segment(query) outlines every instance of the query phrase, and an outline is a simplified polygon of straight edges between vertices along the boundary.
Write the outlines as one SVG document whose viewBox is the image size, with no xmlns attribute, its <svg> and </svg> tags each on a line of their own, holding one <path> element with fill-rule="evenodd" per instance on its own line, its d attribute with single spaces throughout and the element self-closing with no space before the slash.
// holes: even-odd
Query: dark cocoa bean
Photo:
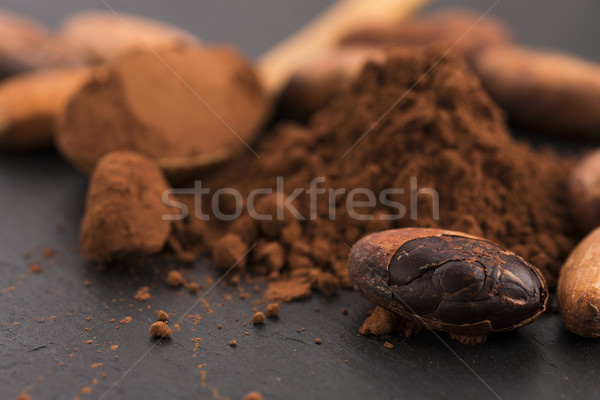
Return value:
<svg viewBox="0 0 600 400">
<path fill-rule="evenodd" d="M 408 228 L 380 232 L 367 236 L 353 246 L 349 266 L 350 278 L 356 290 L 364 297 L 406 318 L 419 320 L 430 328 L 448 332 L 461 341 L 467 337 L 477 341 L 491 333 L 508 331 L 529 323 L 544 312 L 548 297 L 546 282 L 538 270 L 520 257 L 487 240 L 461 233 L 434 229 Z"/>
</svg>

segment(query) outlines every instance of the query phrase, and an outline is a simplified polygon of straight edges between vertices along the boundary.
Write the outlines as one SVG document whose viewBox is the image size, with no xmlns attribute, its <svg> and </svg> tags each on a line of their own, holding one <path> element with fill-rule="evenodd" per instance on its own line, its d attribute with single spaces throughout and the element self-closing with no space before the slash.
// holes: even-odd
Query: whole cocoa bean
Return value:
<svg viewBox="0 0 600 400">
<path fill-rule="evenodd" d="M 84 67 L 78 68 L 47 68 L 12 76 L 0 82 L 0 150 L 22 152 L 35 151 L 51 146 L 57 118 L 63 111 L 71 97 L 75 93 L 84 85 L 91 75 L 91 69 Z"/>
<path fill-rule="evenodd" d="M 72 15 L 63 21 L 58 35 L 62 42 L 70 47 L 89 63 L 99 63 L 112 61 L 130 52 L 139 51 L 148 51 L 148 48 L 155 49 L 176 47 L 186 45 L 198 45 L 201 41 L 192 34 L 177 27 L 158 21 L 136 15 L 120 12 L 118 18 L 111 11 L 84 11 Z"/>
<path fill-rule="evenodd" d="M 361 29 L 348 34 L 342 41 L 342 45 L 354 45 L 387 47 L 396 46 L 429 46 L 437 44 L 445 44 L 452 45 L 454 50 L 460 51 L 470 60 L 480 51 L 489 47 L 502 46 L 512 43 L 512 35 L 509 28 L 502 22 L 490 17 L 481 20 L 481 14 L 476 11 L 460 10 L 446 10 L 434 13 L 410 20 L 398 25 L 385 27 L 377 26 Z"/>
<path fill-rule="evenodd" d="M 408 319 L 418 320 L 430 328 L 449 332 L 456 339 L 464 343 L 477 343 L 483 341 L 491 333 L 508 331 L 529 323 L 544 312 L 548 297 L 547 285 L 540 272 L 520 257 L 487 240 L 461 233 L 434 229 L 408 228 L 380 232 L 365 237 L 353 246 L 349 264 L 349 274 L 356 290 L 364 297 Z"/>
<path fill-rule="evenodd" d="M 586 157 L 573 169 L 569 182 L 569 204 L 576 223 L 580 229 L 587 233 L 600 225 L 600 149 L 590 154 Z"/>
<path fill-rule="evenodd" d="M 50 35 L 46 28 L 39 23 L 22 16 L 4 10 L 0 10 L 0 79 L 10 75 L 33 69 L 37 66 L 31 60 L 31 55 L 44 45 Z"/>
<path fill-rule="evenodd" d="M 547 52 L 515 47 L 495 47 L 478 54 L 474 61 L 474 66 L 484 86 L 491 96 L 508 114 L 510 120 L 517 125 L 536 132 L 550 134 L 567 139 L 584 139 L 600 141 L 600 114 L 598 110 L 600 103 L 600 66 L 573 56 L 556 52 Z"/>
<path fill-rule="evenodd" d="M 596 338 L 600 337 L 600 262 L 600 227 L 588 235 L 575 249 L 568 258 L 561 270 L 557 289 L 559 308 L 562 319 L 567 328 L 572 332 L 583 337 Z"/>
</svg>

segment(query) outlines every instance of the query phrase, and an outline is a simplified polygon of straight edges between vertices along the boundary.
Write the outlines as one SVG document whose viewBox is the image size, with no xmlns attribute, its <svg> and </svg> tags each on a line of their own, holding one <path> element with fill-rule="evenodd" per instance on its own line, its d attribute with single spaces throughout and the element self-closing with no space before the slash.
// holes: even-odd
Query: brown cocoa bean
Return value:
<svg viewBox="0 0 600 400">
<path fill-rule="evenodd" d="M 71 97 L 80 89 L 91 75 L 90 69 L 83 67 L 77 68 L 44 69 L 10 77 L 0 83 L 0 150 L 23 152 L 41 149 L 52 145 L 56 120 L 63 111 Z"/>
<path fill-rule="evenodd" d="M 132 51 L 147 51 L 186 45 L 196 45 L 200 43 L 199 39 L 192 34 L 169 24 L 135 15 L 119 12 L 118 17 L 108 11 L 85 11 L 71 16 L 63 22 L 58 35 L 62 42 L 71 48 L 89 63 L 100 63 L 114 60 Z"/>
<path fill-rule="evenodd" d="M 0 79 L 7 76 L 29 70 L 37 67 L 32 61 L 31 54 L 44 45 L 50 35 L 46 28 L 35 21 L 30 20 L 23 16 L 0 10 Z"/>
<path fill-rule="evenodd" d="M 600 114 L 597 109 L 600 104 L 600 65 L 558 52 L 547 52 L 515 47 L 499 47 L 489 49 L 479 54 L 474 61 L 474 66 L 484 86 L 491 96 L 508 114 L 510 120 L 517 125 L 536 132 L 550 134 L 567 139 L 583 139 L 600 140 Z"/>
<path fill-rule="evenodd" d="M 557 289 L 559 308 L 562 319 L 567 328 L 572 332 L 583 337 L 596 338 L 600 337 L 600 265 L 597 261 L 600 257 L 600 228 L 590 233 L 575 249 L 567 259 L 560 272 Z"/>
<path fill-rule="evenodd" d="M 463 342 L 475 343 L 491 333 L 508 331 L 529 323 L 544 312 L 548 297 L 547 285 L 540 272 L 520 257 L 487 240 L 461 233 L 434 229 L 408 228 L 380 232 L 365 237 L 353 246 L 349 264 L 349 274 L 356 290 L 364 297 L 408 319 L 417 319 L 430 328 L 448 332 Z"/>
<path fill-rule="evenodd" d="M 449 10 L 434 13 L 402 23 L 396 26 L 364 28 L 351 33 L 342 40 L 342 45 L 355 45 L 387 47 L 398 46 L 429 46 L 439 44 L 447 44 L 457 51 L 461 51 L 470 59 L 483 49 L 495 46 L 502 46 L 512 42 L 512 35 L 509 28 L 500 21 L 489 17 L 481 20 L 481 14 L 467 10 Z"/>
<path fill-rule="evenodd" d="M 569 182 L 569 205 L 575 221 L 580 229 L 587 233 L 600 226 L 600 151 L 595 151 L 581 160 L 572 171 Z"/>
</svg>

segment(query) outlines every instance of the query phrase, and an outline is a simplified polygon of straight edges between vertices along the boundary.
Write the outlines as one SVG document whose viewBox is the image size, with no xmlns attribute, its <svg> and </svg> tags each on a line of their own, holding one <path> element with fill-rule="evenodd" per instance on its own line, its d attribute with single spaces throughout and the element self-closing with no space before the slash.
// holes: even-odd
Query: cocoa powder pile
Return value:
<svg viewBox="0 0 600 400">
<path fill-rule="evenodd" d="M 348 287 L 347 262 L 350 246 L 364 234 L 389 228 L 414 226 L 452 229 L 484 237 L 508 247 L 541 269 L 550 286 L 554 287 L 561 262 L 572 248 L 574 235 L 567 209 L 565 187 L 571 163 L 548 150 L 539 151 L 510 137 L 503 114 L 484 91 L 461 57 L 455 54 L 444 56 L 439 49 L 418 50 L 392 50 L 386 61 L 379 65 L 369 64 L 347 92 L 313 117 L 307 128 L 289 123 L 281 124 L 262 140 L 256 150 L 260 159 L 251 154 L 234 162 L 202 181 L 202 187 L 211 189 L 234 188 L 245 197 L 255 188 L 275 188 L 278 176 L 283 177 L 286 195 L 298 188 L 309 188 L 312 178 L 325 177 L 319 188 L 327 189 L 346 188 L 345 193 L 337 196 L 330 211 L 328 195 L 321 195 L 312 219 L 309 195 L 298 196 L 292 203 L 307 220 L 300 221 L 284 209 L 284 220 L 256 221 L 245 213 L 231 223 L 216 220 L 200 221 L 195 215 L 191 196 L 180 197 L 192 210 L 186 220 L 175 222 L 171 242 L 187 251 L 218 254 L 234 249 L 240 261 L 234 268 L 239 274 L 247 270 L 268 276 L 271 281 L 267 296 L 280 302 L 309 297 L 311 288 L 330 296 L 340 287 Z M 406 215 L 398 221 L 383 220 L 382 216 L 399 212 L 379 202 L 355 210 L 358 215 L 375 215 L 372 221 L 353 219 L 346 206 L 347 194 L 354 188 L 368 188 L 377 195 L 386 188 L 404 188 L 405 194 L 393 194 L 388 197 L 406 207 Z M 418 178 L 418 188 L 433 188 L 439 195 L 439 221 L 433 213 L 433 197 L 426 192 L 419 193 L 417 207 L 411 207 L 411 177 Z M 277 195 L 256 197 L 256 212 L 277 216 Z M 232 197 L 220 196 L 220 212 L 233 213 L 236 207 Z M 211 197 L 205 197 L 202 206 L 205 213 L 210 214 Z M 358 195 L 355 200 L 368 200 Z"/>
</svg>

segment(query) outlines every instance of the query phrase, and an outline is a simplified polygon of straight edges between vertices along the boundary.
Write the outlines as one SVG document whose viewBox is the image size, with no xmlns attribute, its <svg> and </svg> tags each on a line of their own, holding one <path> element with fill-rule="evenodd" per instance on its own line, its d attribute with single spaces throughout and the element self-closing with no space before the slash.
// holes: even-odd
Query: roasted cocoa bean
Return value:
<svg viewBox="0 0 600 400">
<path fill-rule="evenodd" d="M 461 233 L 434 229 L 408 228 L 375 233 L 364 238 L 353 246 L 349 264 L 349 274 L 356 290 L 364 297 L 406 318 L 417 319 L 430 328 L 448 332 L 461 341 L 479 341 L 490 333 L 508 331 L 529 323 L 544 312 L 548 297 L 547 285 L 540 272 L 522 258 L 487 240 Z"/>
<path fill-rule="evenodd" d="M 600 254 L 600 228 L 597 228 L 586 237 L 582 241 L 569 256 L 562 268 L 559 276 L 557 292 L 560 313 L 563 321 L 568 330 L 580 336 L 591 338 L 600 338 L 600 265 L 598 261 Z"/>
</svg>

